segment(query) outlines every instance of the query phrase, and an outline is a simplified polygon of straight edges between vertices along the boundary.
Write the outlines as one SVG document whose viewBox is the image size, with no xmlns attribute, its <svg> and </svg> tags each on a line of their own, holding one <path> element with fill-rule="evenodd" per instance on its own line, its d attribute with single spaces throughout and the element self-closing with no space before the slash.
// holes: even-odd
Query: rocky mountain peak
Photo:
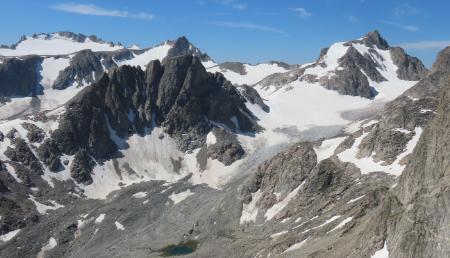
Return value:
<svg viewBox="0 0 450 258">
<path fill-rule="evenodd" d="M 449 46 L 444 49 L 440 51 L 437 57 L 437 59 L 435 63 L 433 65 L 432 71 L 436 72 L 437 71 L 446 72 L 450 72 L 450 46 Z"/>
<path fill-rule="evenodd" d="M 375 46 L 383 50 L 387 50 L 389 49 L 389 45 L 386 40 L 382 37 L 378 30 L 373 30 L 375 31 L 370 32 L 364 36 L 362 40 L 365 44 L 366 45 L 370 47 Z"/>
<path fill-rule="evenodd" d="M 170 48 L 168 52 L 166 58 L 169 58 L 177 56 L 186 55 L 191 55 L 199 57 L 201 61 L 209 61 L 213 60 L 205 53 L 202 53 L 202 51 L 193 45 L 185 36 L 182 36 L 173 41 L 169 41 L 170 46 L 171 44 L 171 50 Z"/>
</svg>

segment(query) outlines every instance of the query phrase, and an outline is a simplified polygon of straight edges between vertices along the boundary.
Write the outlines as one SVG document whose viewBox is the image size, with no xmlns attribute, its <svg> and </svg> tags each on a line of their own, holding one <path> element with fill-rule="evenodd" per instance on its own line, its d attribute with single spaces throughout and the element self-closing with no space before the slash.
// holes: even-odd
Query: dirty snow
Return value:
<svg viewBox="0 0 450 258">
<path fill-rule="evenodd" d="M 365 195 L 361 195 L 363 196 L 360 196 L 356 198 L 352 199 L 347 202 L 348 204 L 351 203 L 355 202 L 365 197 Z"/>
<path fill-rule="evenodd" d="M 338 215 L 334 216 L 327 220 L 325 222 L 318 226 L 312 228 L 312 229 L 316 229 L 324 226 L 340 218 L 341 216 L 342 215 Z"/>
<path fill-rule="evenodd" d="M 287 231 L 282 231 L 271 235 L 270 237 L 273 238 L 275 238 L 285 234 L 289 232 Z"/>
<path fill-rule="evenodd" d="M 64 206 L 64 205 L 59 204 L 55 201 L 51 200 L 48 201 L 52 204 L 52 206 L 46 205 L 41 203 L 36 200 L 34 196 L 30 195 L 29 196 L 29 200 L 31 200 L 34 204 L 38 212 L 43 215 L 47 214 L 47 211 L 52 210 L 54 210 L 65 207 Z"/>
<path fill-rule="evenodd" d="M 21 230 L 22 229 L 18 229 L 14 230 L 2 235 L 0 235 L 0 241 L 5 242 L 6 242 L 14 238 Z"/>
<path fill-rule="evenodd" d="M 8 163 L 4 163 L 7 171 L 18 183 L 22 183 L 23 182 L 18 176 L 14 167 L 13 167 Z"/>
<path fill-rule="evenodd" d="M 95 224 L 100 224 L 105 218 L 106 214 L 102 214 L 104 213 L 100 214 L 95 220 Z"/>
<path fill-rule="evenodd" d="M 183 192 L 177 193 L 173 193 L 168 197 L 175 203 L 173 204 L 177 204 L 181 202 L 190 196 L 194 194 L 194 192 L 191 192 L 190 189 L 187 190 Z"/>
<path fill-rule="evenodd" d="M 138 192 L 132 195 L 133 197 L 138 199 L 140 198 L 144 198 L 149 194 L 146 192 Z"/>
<path fill-rule="evenodd" d="M 57 242 L 55 238 L 51 237 L 46 245 L 42 247 L 40 251 L 37 256 L 37 258 L 44 258 L 47 251 L 51 250 L 57 246 Z"/>
<path fill-rule="evenodd" d="M 258 208 L 256 204 L 261 197 L 263 195 L 259 189 L 257 192 L 251 194 L 252 196 L 252 200 L 251 202 L 247 204 L 243 204 L 242 212 L 240 220 L 240 224 L 243 224 L 247 222 L 255 222 L 258 212 Z"/>
<path fill-rule="evenodd" d="M 270 220 L 288 205 L 289 202 L 295 197 L 302 186 L 304 185 L 305 181 L 303 181 L 298 187 L 293 190 L 282 200 L 281 200 L 271 207 L 271 208 L 267 210 L 265 214 L 265 218 L 268 220 Z"/>
<path fill-rule="evenodd" d="M 323 141 L 319 147 L 315 147 L 314 149 L 316 153 L 317 157 L 317 163 L 330 157 L 334 155 L 334 153 L 335 149 L 348 137 L 339 137 L 335 138 L 329 139 Z"/>
<path fill-rule="evenodd" d="M 299 249 L 307 242 L 310 237 L 307 238 L 302 241 L 291 246 L 282 253 L 284 253 Z"/>
</svg>

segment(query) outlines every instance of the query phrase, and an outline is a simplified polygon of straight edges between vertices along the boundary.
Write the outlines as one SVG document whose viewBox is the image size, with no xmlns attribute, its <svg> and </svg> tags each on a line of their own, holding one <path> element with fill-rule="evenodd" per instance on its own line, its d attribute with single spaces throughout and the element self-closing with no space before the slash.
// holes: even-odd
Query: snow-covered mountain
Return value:
<svg viewBox="0 0 450 258">
<path fill-rule="evenodd" d="M 259 86 L 267 95 L 295 81 L 311 84 L 320 85 L 328 89 L 335 90 L 340 93 L 346 95 L 359 96 L 367 98 L 374 98 L 378 99 L 383 98 L 390 99 L 394 98 L 410 87 L 417 81 L 425 76 L 427 71 L 421 61 L 414 57 L 409 56 L 400 47 L 390 47 L 386 41 L 381 36 L 378 31 L 373 31 L 359 39 L 346 42 L 341 42 L 335 43 L 329 47 L 322 50 L 318 59 L 313 63 L 303 65 L 299 68 L 283 74 L 275 74 L 260 82 Z"/>
<path fill-rule="evenodd" d="M 5 56 L 15 56 L 38 55 L 68 55 L 85 49 L 89 49 L 95 52 L 104 51 L 113 51 L 123 49 L 125 48 L 121 44 L 116 45 L 110 42 L 106 42 L 94 36 L 87 36 L 70 32 L 56 32 L 58 33 L 45 34 L 43 33 L 30 36 L 23 36 L 17 43 L 10 46 L 0 45 L 0 55 Z"/>
<path fill-rule="evenodd" d="M 1 97 L 14 99 L 10 103 L 1 107 L 0 118 L 7 118 L 20 113 L 32 112 L 36 110 L 51 110 L 64 104 L 86 86 L 101 78 L 103 74 L 123 65 L 139 66 L 144 69 L 151 60 L 163 60 L 170 57 L 187 54 L 198 56 L 206 64 L 212 62 L 210 58 L 189 42 L 184 36 L 172 41 L 166 41 L 154 47 L 139 49 L 131 48 L 127 49 L 122 46 L 111 43 L 106 43 L 94 36 L 88 36 L 67 32 L 60 32 L 51 34 L 40 34 L 29 37 L 25 37 L 15 45 L 8 48 L 2 48 L 0 52 L 0 59 L 3 66 L 0 73 L 3 73 L 2 80 L 3 87 L 8 89 L 1 92 Z M 32 96 L 37 96 L 38 101 L 34 100 L 31 106 Z M 16 86 L 21 84 L 27 84 L 21 88 Z M 23 73 L 16 73 L 19 69 Z"/>
<path fill-rule="evenodd" d="M 447 247 L 441 240 L 448 234 L 446 208 L 435 209 L 441 197 L 447 198 L 448 166 L 448 78 L 450 74 L 449 49 L 442 51 L 431 71 L 427 71 L 418 59 L 408 55 L 400 48 L 391 47 L 375 30 L 357 40 L 337 43 L 323 50 L 316 62 L 300 65 L 289 65 L 279 62 L 253 65 L 233 62 L 218 64 L 183 37 L 148 48 L 126 47 L 104 42 L 96 37 L 70 33 L 41 34 L 23 38 L 17 45 L 0 48 L 0 249 L 1 257 L 104 257 L 153 257 L 177 254 L 178 247 L 196 257 L 309 257 L 368 257 L 383 252 L 406 258 L 416 250 L 408 244 L 410 231 L 443 228 L 435 238 L 416 237 L 413 244 L 423 247 L 420 257 L 441 257 Z M 422 227 L 409 225 L 407 221 L 430 218 L 430 223 Z M 420 175 L 421 171 L 437 171 L 432 175 Z M 423 176 L 431 183 L 422 185 Z M 435 206 L 422 206 L 422 200 Z"/>
</svg>

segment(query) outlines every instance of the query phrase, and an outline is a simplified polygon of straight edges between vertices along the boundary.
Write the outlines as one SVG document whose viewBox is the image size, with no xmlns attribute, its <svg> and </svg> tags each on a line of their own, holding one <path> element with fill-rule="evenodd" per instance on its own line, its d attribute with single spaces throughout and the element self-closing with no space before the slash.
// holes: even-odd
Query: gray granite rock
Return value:
<svg viewBox="0 0 450 258">
<path fill-rule="evenodd" d="M 417 81 L 425 77 L 428 71 L 420 60 L 405 53 L 403 49 L 399 47 L 391 47 L 389 50 L 391 54 L 392 59 L 394 63 L 398 67 L 397 74 L 400 79 L 405 80 L 413 81 Z"/>
<path fill-rule="evenodd" d="M 207 156 L 214 160 L 216 159 L 221 162 L 225 165 L 228 166 L 240 159 L 245 155 L 245 151 L 239 142 L 236 135 L 222 128 L 213 128 L 211 132 L 214 134 L 216 141 L 215 143 L 207 146 Z"/>
<path fill-rule="evenodd" d="M 41 68 L 41 64 L 42 58 L 38 56 L 27 56 L 20 58 L 11 58 L 7 59 L 2 63 L 0 63 L 0 95 L 2 98 L 9 97 L 16 97 L 35 96 L 41 93 L 43 88 L 39 85 L 40 77 L 39 71 Z"/>
</svg>

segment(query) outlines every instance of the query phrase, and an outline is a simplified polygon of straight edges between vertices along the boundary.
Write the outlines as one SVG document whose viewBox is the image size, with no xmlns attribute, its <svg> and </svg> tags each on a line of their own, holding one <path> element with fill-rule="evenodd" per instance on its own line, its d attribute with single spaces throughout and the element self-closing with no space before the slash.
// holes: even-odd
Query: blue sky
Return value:
<svg viewBox="0 0 450 258">
<path fill-rule="evenodd" d="M 112 0 L 105 1 L 91 0 L 58 1 L 44 0 L 15 0 L 2 2 L 0 43 L 11 44 L 17 41 L 21 35 L 28 35 L 41 32 L 52 32 L 66 30 L 90 35 L 94 34 L 108 41 L 121 42 L 127 45 L 136 43 L 142 47 L 152 46 L 165 40 L 184 35 L 193 43 L 217 61 L 240 61 L 254 63 L 272 60 L 278 60 L 290 63 L 304 63 L 317 59 L 320 49 L 334 42 L 355 39 L 374 29 L 378 29 L 391 45 L 403 45 L 407 52 L 422 59 L 427 66 L 431 65 L 438 51 L 446 45 L 450 45 L 450 14 L 450 1 L 446 0 L 295 0 Z"/>
</svg>

